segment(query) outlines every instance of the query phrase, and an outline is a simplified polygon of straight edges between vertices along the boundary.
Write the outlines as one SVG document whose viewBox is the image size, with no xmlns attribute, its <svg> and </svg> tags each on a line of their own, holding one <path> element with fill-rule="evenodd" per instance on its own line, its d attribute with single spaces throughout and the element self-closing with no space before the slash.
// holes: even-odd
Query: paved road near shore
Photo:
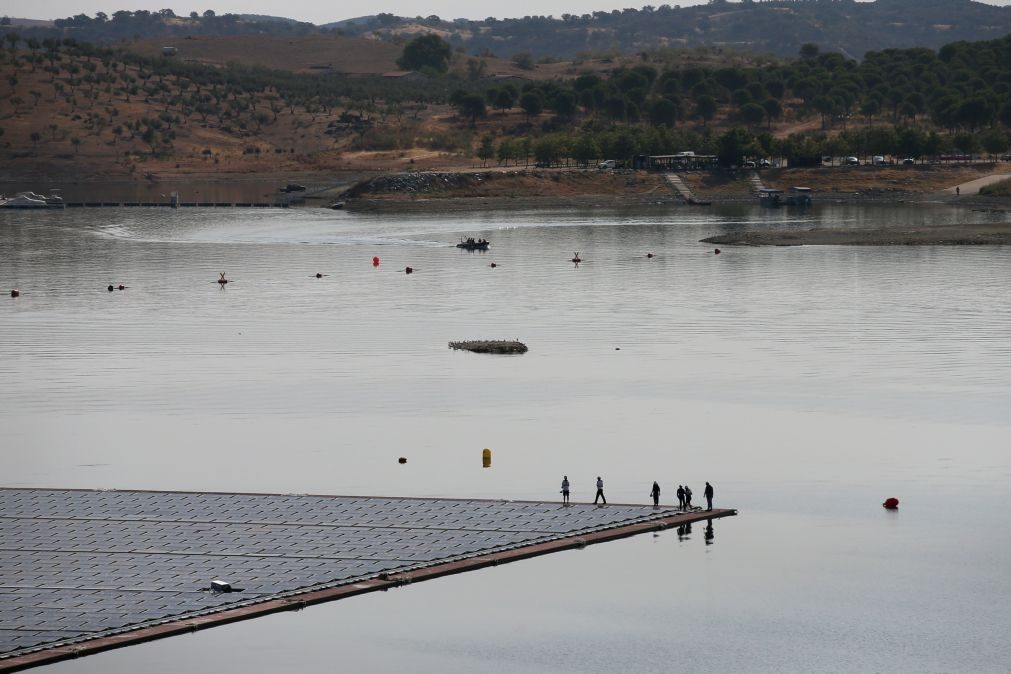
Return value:
<svg viewBox="0 0 1011 674">
<path fill-rule="evenodd" d="M 961 195 L 976 195 L 981 187 L 1002 181 L 1011 178 L 1011 173 L 1004 173 L 1000 174 L 994 174 L 944 189 L 944 192 L 950 194 L 956 194 L 956 188 L 960 191 Z"/>
</svg>

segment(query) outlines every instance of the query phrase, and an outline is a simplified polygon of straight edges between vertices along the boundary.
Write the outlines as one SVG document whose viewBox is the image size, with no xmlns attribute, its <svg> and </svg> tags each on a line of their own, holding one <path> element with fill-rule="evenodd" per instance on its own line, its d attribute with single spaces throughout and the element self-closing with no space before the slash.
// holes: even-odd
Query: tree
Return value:
<svg viewBox="0 0 1011 674">
<path fill-rule="evenodd" d="M 820 51 L 818 46 L 812 43 L 804 43 L 800 49 L 800 56 L 805 60 L 813 60 L 817 58 Z"/>
<path fill-rule="evenodd" d="M 516 101 L 517 95 L 516 89 L 509 84 L 498 91 L 495 97 L 494 104 L 495 107 L 502 111 L 512 108 Z"/>
<path fill-rule="evenodd" d="M 452 55 L 452 48 L 448 43 L 435 34 L 425 34 L 414 39 L 406 45 L 401 56 L 397 61 L 398 66 L 407 70 L 420 70 L 424 68 L 429 68 L 438 72 L 446 72 Z"/>
<path fill-rule="evenodd" d="M 522 52 L 513 55 L 511 61 L 517 67 L 524 70 L 533 70 L 535 66 L 533 58 L 531 54 L 527 52 Z"/>
<path fill-rule="evenodd" d="M 600 148 L 594 140 L 592 136 L 588 134 L 582 134 L 573 145 L 571 151 L 572 158 L 579 164 L 584 166 L 595 160 L 601 156 Z"/>
<path fill-rule="evenodd" d="M 677 116 L 678 109 L 675 103 L 665 98 L 661 98 L 652 101 L 649 107 L 649 119 L 651 124 L 655 126 L 660 126 L 664 125 L 670 128 L 674 127 Z"/>
<path fill-rule="evenodd" d="M 998 128 L 992 128 L 980 135 L 980 141 L 983 148 L 991 157 L 1007 151 L 1009 146 L 1007 134 Z"/>
<path fill-rule="evenodd" d="M 771 130 L 772 121 L 782 116 L 783 108 L 779 101 L 775 98 L 767 98 L 761 105 L 767 121 L 767 128 Z"/>
<path fill-rule="evenodd" d="M 755 156 L 760 152 L 760 148 L 755 138 L 749 131 L 735 127 L 719 138 L 718 151 L 719 162 L 725 166 L 739 165 L 745 156 Z"/>
<path fill-rule="evenodd" d="M 477 119 L 485 117 L 487 113 L 484 97 L 478 94 L 468 94 L 459 99 L 457 106 L 459 113 L 470 120 L 471 127 L 475 127 Z"/>
<path fill-rule="evenodd" d="M 577 113 L 577 101 L 574 93 L 567 90 L 561 90 L 554 97 L 551 104 L 556 115 L 564 119 L 572 118 Z"/>
<path fill-rule="evenodd" d="M 491 134 L 485 134 L 482 138 L 477 151 L 477 156 L 482 162 L 482 166 L 486 165 L 488 160 L 493 158 L 495 155 L 495 151 L 494 140 Z"/>
<path fill-rule="evenodd" d="M 535 117 L 543 111 L 543 100 L 538 92 L 532 91 L 528 91 L 520 97 L 520 105 L 526 115 L 527 124 L 531 117 Z"/>
<path fill-rule="evenodd" d="M 740 108 L 739 113 L 741 120 L 750 126 L 753 127 L 761 123 L 766 117 L 765 111 L 763 107 L 753 102 L 749 102 Z"/>
<path fill-rule="evenodd" d="M 705 127 L 715 114 L 717 109 L 717 104 L 714 98 L 709 95 L 703 95 L 696 98 L 696 115 L 703 120 L 703 126 Z"/>
</svg>

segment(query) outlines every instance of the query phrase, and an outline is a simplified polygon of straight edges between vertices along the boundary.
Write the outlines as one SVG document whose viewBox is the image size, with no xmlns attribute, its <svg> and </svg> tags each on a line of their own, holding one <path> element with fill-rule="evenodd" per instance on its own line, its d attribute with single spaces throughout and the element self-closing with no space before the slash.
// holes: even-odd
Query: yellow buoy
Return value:
<svg viewBox="0 0 1011 674">
<path fill-rule="evenodd" d="M 487 468 L 491 466 L 491 450 L 488 448 L 484 448 L 482 454 L 482 463 L 483 467 Z"/>
</svg>

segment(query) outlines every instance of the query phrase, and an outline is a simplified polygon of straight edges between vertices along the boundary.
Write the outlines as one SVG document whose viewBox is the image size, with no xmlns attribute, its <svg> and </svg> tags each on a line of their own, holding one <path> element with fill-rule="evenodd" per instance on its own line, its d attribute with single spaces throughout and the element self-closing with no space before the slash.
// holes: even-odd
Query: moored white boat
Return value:
<svg viewBox="0 0 1011 674">
<path fill-rule="evenodd" d="M 17 193 L 14 197 L 8 198 L 0 197 L 0 208 L 25 209 L 61 209 L 65 207 L 62 197 L 56 195 L 44 196 L 28 191 Z"/>
</svg>

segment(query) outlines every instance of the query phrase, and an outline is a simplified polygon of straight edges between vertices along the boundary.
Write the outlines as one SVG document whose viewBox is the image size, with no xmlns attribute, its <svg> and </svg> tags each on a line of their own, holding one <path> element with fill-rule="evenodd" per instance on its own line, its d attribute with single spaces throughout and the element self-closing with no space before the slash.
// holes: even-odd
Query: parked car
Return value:
<svg viewBox="0 0 1011 674">
<path fill-rule="evenodd" d="M 882 166 L 887 164 L 886 157 L 879 155 L 872 157 L 872 164 L 876 166 Z"/>
<path fill-rule="evenodd" d="M 280 190 L 282 192 L 288 193 L 306 191 L 306 187 L 300 184 L 290 183 Z"/>
<path fill-rule="evenodd" d="M 598 166 L 599 169 L 612 169 L 616 168 L 616 160 L 606 160 L 599 163 Z"/>
<path fill-rule="evenodd" d="M 756 168 L 756 162 L 750 160 L 748 161 L 743 162 L 742 167 L 743 168 L 748 169 L 752 169 Z"/>
<path fill-rule="evenodd" d="M 762 168 L 769 168 L 773 167 L 773 163 L 769 160 L 767 159 L 763 159 L 759 162 L 759 166 Z"/>
<path fill-rule="evenodd" d="M 901 163 L 905 166 L 912 165 L 916 164 L 915 163 L 915 159 L 911 158 L 904 158 Z"/>
<path fill-rule="evenodd" d="M 857 157 L 851 156 L 850 156 L 846 158 L 845 163 L 848 165 L 860 165 L 860 161 Z"/>
</svg>

